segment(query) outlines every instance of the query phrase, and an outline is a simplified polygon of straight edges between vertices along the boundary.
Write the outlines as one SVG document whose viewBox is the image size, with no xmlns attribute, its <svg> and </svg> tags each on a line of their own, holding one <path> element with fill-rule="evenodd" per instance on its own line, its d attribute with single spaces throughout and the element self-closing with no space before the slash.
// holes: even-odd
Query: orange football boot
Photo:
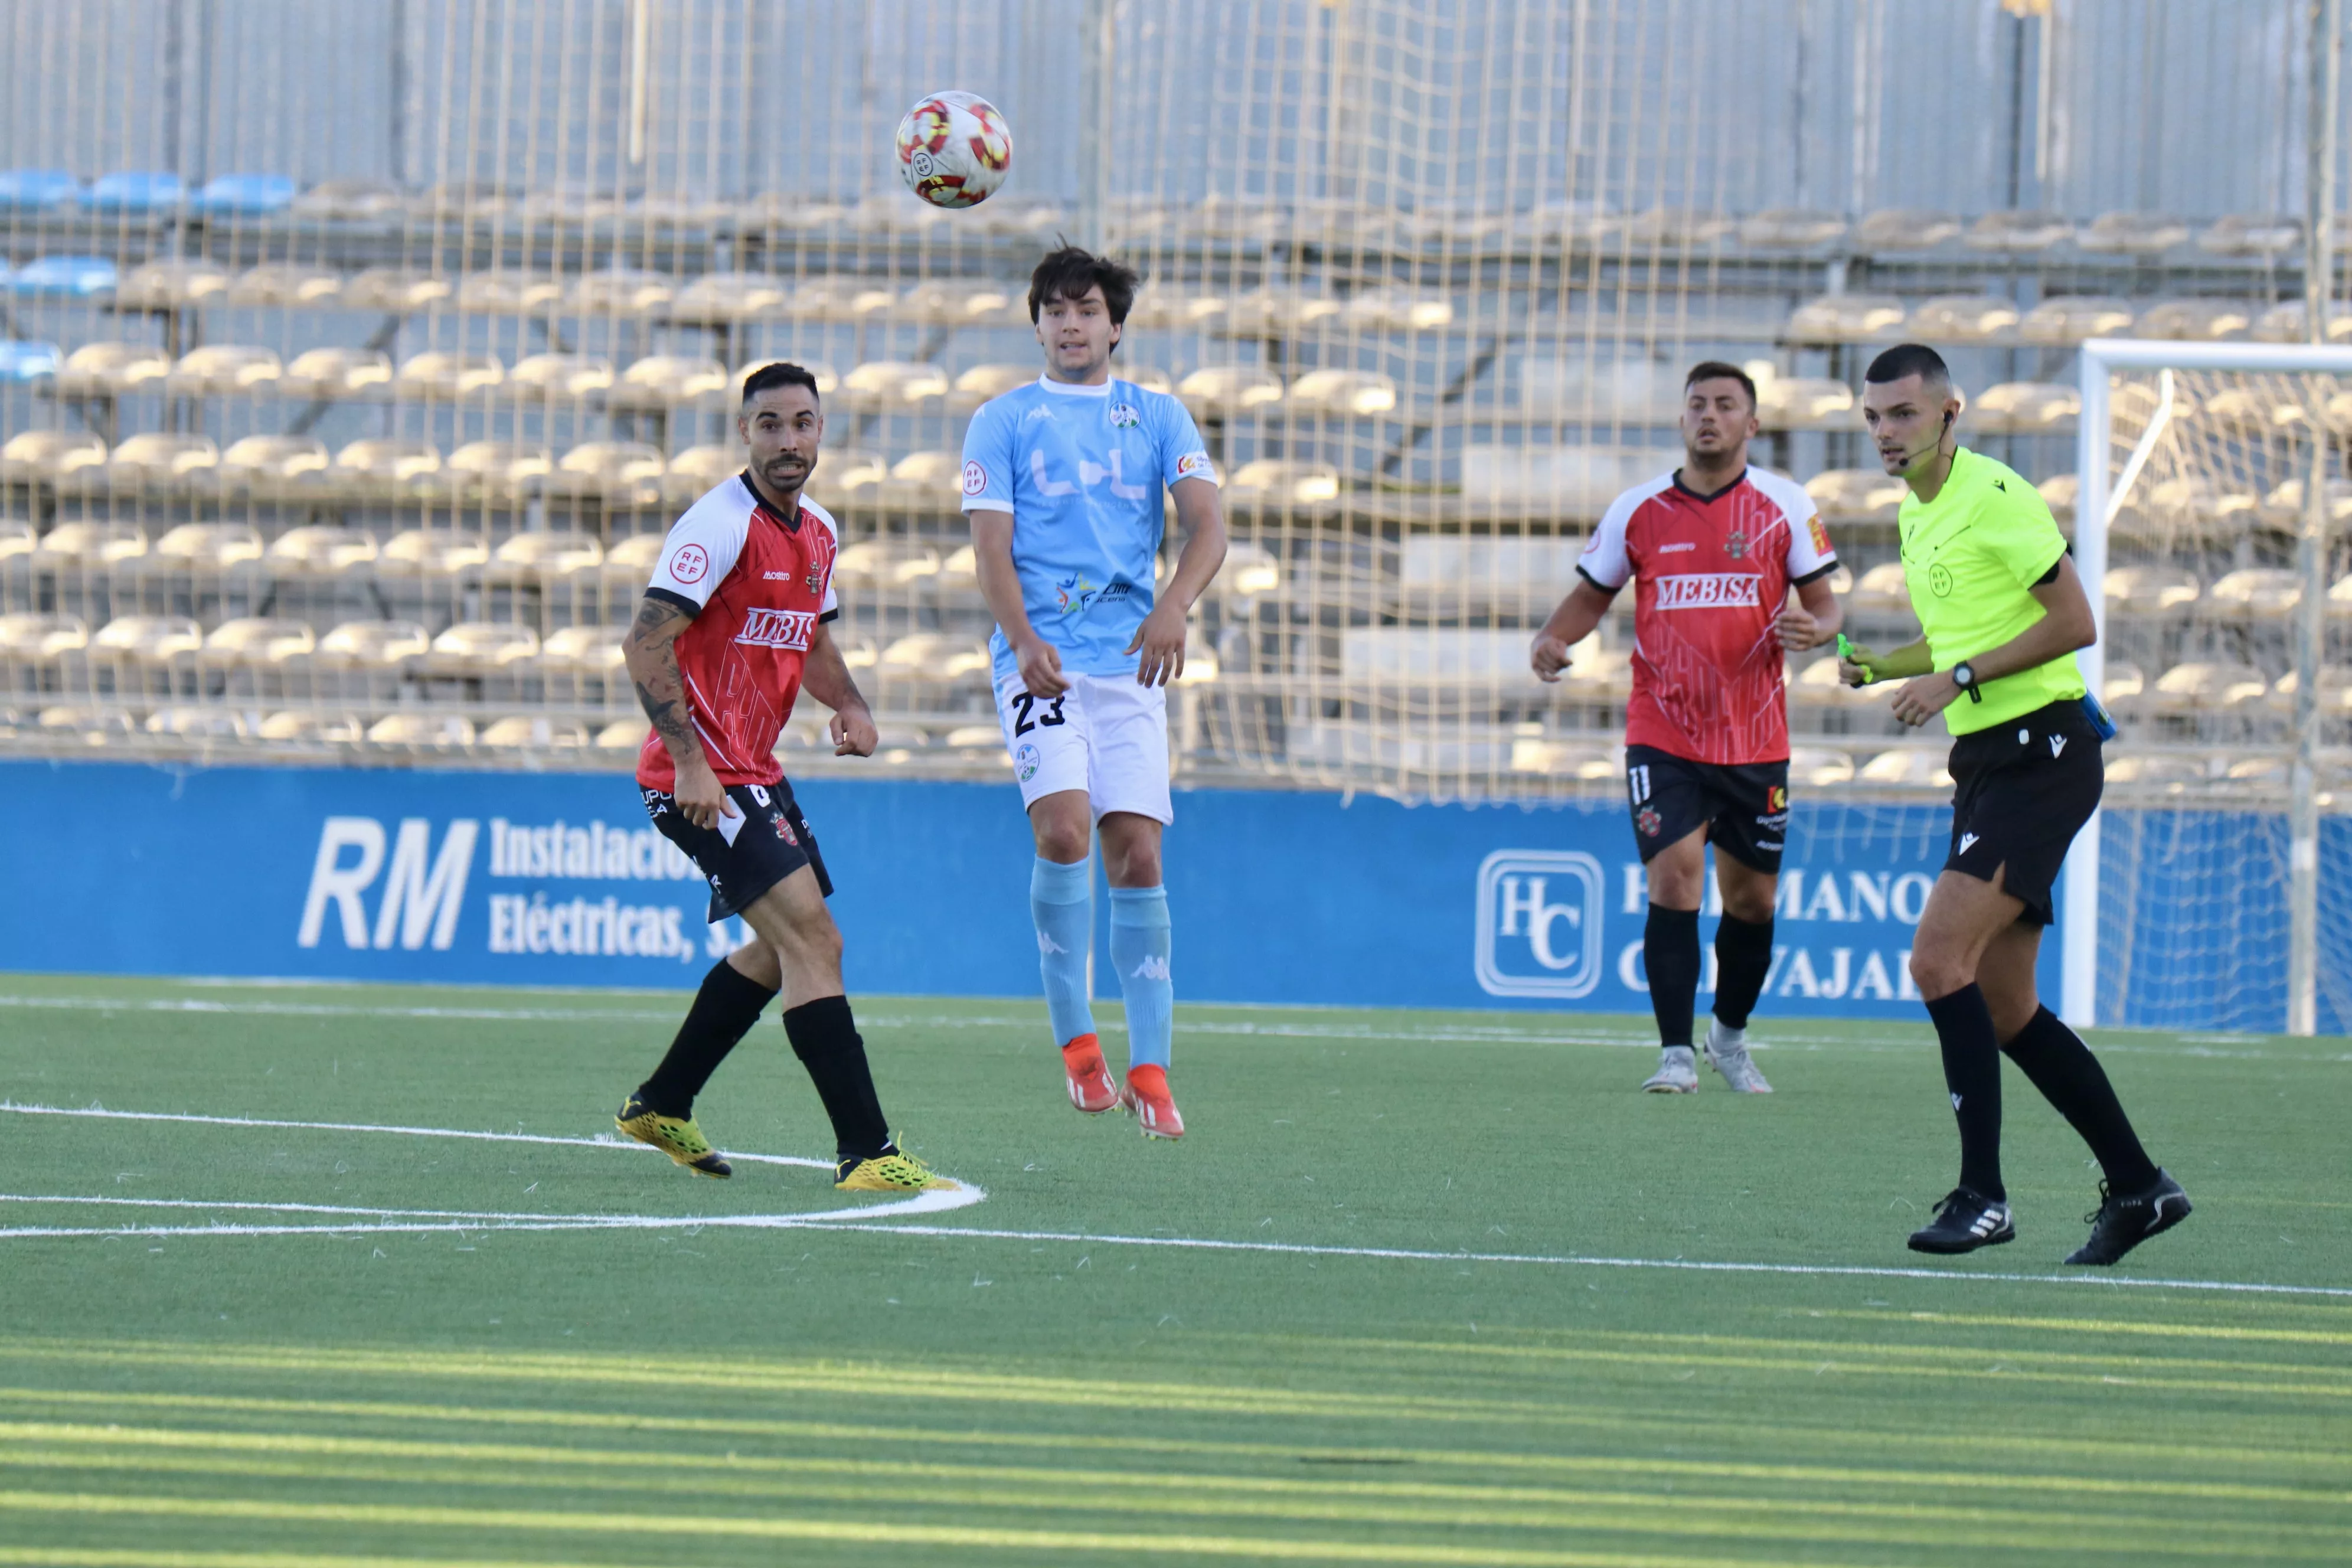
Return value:
<svg viewBox="0 0 2352 1568">
<path fill-rule="evenodd" d="M 1083 1113 L 1097 1114 L 1110 1110 L 1121 1102 L 1118 1087 L 1104 1060 L 1097 1035 L 1090 1033 L 1077 1036 L 1062 1047 L 1068 1091 L 1073 1105 Z"/>
<path fill-rule="evenodd" d="M 1168 1087 L 1165 1069 L 1156 1065 L 1147 1064 L 1130 1068 L 1121 1103 L 1136 1117 L 1145 1136 L 1172 1141 L 1183 1137 L 1184 1127 Z"/>
</svg>

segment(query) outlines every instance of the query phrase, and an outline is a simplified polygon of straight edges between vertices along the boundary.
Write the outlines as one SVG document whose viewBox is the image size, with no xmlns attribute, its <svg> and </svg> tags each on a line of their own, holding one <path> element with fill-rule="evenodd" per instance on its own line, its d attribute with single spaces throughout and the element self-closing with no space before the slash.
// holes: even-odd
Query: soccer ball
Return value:
<svg viewBox="0 0 2352 1568">
<path fill-rule="evenodd" d="M 1009 130 L 999 110 L 972 93 L 952 90 L 928 95 L 907 112 L 897 130 L 896 149 L 900 178 L 916 195 L 940 207 L 961 208 L 978 205 L 1001 186 L 1009 170 L 1013 146 Z"/>
</svg>

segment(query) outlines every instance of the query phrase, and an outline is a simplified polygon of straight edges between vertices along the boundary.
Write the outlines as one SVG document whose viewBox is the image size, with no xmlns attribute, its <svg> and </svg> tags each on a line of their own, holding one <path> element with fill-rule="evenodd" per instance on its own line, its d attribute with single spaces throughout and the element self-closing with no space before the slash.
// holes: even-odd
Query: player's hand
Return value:
<svg viewBox="0 0 2352 1568">
<path fill-rule="evenodd" d="M 1916 728 L 1956 700 L 1960 689 L 1948 672 L 1939 672 L 1916 678 L 1906 683 L 1897 692 L 1893 701 L 1893 710 L 1899 721 Z"/>
<path fill-rule="evenodd" d="M 830 721 L 829 731 L 837 756 L 872 756 L 878 743 L 878 732 L 869 710 L 862 707 L 835 712 Z"/>
<path fill-rule="evenodd" d="M 1782 610 L 1776 623 L 1776 630 L 1782 648 L 1793 652 L 1808 650 L 1827 640 L 1814 616 L 1800 605 L 1790 605 Z"/>
<path fill-rule="evenodd" d="M 1849 687 L 1859 688 L 1872 683 L 1876 677 L 1873 667 L 1878 657 L 1873 650 L 1848 642 L 1846 653 L 1839 658 L 1839 676 L 1842 683 Z"/>
<path fill-rule="evenodd" d="M 698 828 L 715 829 L 721 816 L 740 816 L 740 813 L 725 793 L 708 762 L 698 757 L 677 765 L 672 795 L 680 815 Z"/>
<path fill-rule="evenodd" d="M 1539 679 L 1548 683 L 1557 683 L 1570 660 L 1570 651 L 1568 644 L 1557 637 L 1538 636 L 1532 644 L 1530 657 L 1531 668 Z"/>
<path fill-rule="evenodd" d="M 1139 686 L 1163 686 L 1181 676 L 1184 666 L 1186 618 L 1183 611 L 1172 603 L 1161 603 L 1149 615 L 1124 652 L 1130 655 L 1140 654 L 1137 678 Z"/>
<path fill-rule="evenodd" d="M 1034 696 L 1048 700 L 1068 692 L 1069 683 L 1063 674 L 1058 650 L 1051 644 L 1034 635 L 1024 642 L 1015 646 L 1017 668 L 1025 689 Z"/>
</svg>

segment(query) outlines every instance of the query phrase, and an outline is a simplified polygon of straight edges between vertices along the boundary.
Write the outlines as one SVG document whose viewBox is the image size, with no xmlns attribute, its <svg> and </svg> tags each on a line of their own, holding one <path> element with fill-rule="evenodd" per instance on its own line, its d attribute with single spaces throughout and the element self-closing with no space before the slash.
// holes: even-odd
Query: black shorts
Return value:
<svg viewBox="0 0 2352 1568">
<path fill-rule="evenodd" d="M 1659 852 L 1704 825 L 1717 848 L 1758 871 L 1777 876 L 1782 858 L 1789 811 L 1787 760 L 1748 764 L 1718 764 L 1692 761 L 1650 746 L 1630 745 L 1625 752 L 1629 801 L 1640 858 L 1645 865 Z"/>
<path fill-rule="evenodd" d="M 788 781 L 780 779 L 775 785 L 729 785 L 724 788 L 741 817 L 731 841 L 718 828 L 698 828 L 679 814 L 673 795 L 652 788 L 641 789 L 646 808 L 656 829 L 685 852 L 704 874 L 711 888 L 708 921 L 712 923 L 737 914 L 803 866 L 814 869 L 821 894 L 830 898 L 834 889 L 815 841 L 795 801 Z"/>
<path fill-rule="evenodd" d="M 1951 847 L 1944 868 L 1990 883 L 2000 872 L 2003 890 L 2027 905 L 2021 920 L 2047 927 L 2054 922 L 2053 892 L 2070 843 L 2099 805 L 2104 780 L 2101 738 L 2075 700 L 2066 700 L 1955 740 L 1948 765 L 1956 784 Z"/>
</svg>

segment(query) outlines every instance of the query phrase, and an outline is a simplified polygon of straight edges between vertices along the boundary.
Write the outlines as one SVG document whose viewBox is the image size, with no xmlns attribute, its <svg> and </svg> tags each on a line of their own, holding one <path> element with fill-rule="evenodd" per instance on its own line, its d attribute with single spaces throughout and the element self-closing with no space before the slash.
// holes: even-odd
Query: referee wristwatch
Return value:
<svg viewBox="0 0 2352 1568">
<path fill-rule="evenodd" d="M 1977 674 L 1969 661 L 1963 660 L 1954 666 L 1949 673 L 1957 688 L 1967 692 L 1972 701 L 1981 702 L 1982 698 Z"/>
</svg>

